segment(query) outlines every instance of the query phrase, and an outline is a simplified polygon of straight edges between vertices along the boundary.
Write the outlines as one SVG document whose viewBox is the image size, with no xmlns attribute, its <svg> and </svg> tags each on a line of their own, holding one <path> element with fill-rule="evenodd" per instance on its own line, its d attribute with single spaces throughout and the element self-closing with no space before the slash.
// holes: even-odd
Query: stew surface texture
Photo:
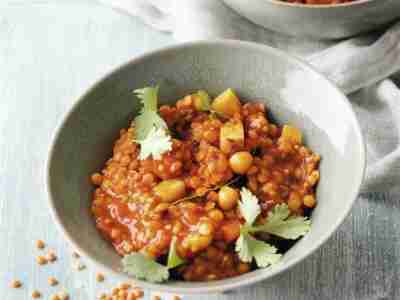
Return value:
<svg viewBox="0 0 400 300">
<path fill-rule="evenodd" d="M 165 262 L 174 236 L 176 253 L 186 262 L 172 270 L 172 278 L 190 281 L 204 281 L 222 279 L 244 273 L 258 267 L 254 262 L 241 260 L 235 247 L 245 220 L 239 208 L 241 189 L 246 188 L 257 198 L 260 212 L 254 224 L 267 220 L 269 212 L 279 204 L 286 204 L 291 216 L 309 216 L 316 203 L 315 189 L 320 175 L 318 169 L 320 156 L 303 145 L 301 131 L 290 125 L 278 126 L 267 118 L 267 109 L 262 103 L 252 102 L 242 103 L 232 90 L 228 89 L 214 100 L 210 107 L 202 102 L 205 92 L 189 95 L 177 101 L 175 105 L 164 105 L 159 108 L 159 114 L 166 124 L 171 135 L 171 149 L 156 159 L 150 156 L 145 159 L 140 158 L 140 144 L 135 141 L 135 124 L 121 131 L 113 147 L 113 153 L 100 173 L 95 173 L 90 177 L 95 187 L 91 209 L 99 230 L 106 239 L 110 241 L 121 256 L 139 252 L 159 262 Z M 254 236 L 275 246 L 278 253 L 284 253 L 294 242 L 261 232 Z M 305 2 L 334 2 L 311 0 Z"/>
</svg>

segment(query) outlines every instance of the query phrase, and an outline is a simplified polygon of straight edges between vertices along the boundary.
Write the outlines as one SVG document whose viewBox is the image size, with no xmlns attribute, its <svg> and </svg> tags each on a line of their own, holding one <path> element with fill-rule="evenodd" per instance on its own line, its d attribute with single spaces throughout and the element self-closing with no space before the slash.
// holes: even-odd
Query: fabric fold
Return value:
<svg viewBox="0 0 400 300">
<path fill-rule="evenodd" d="M 343 41 L 317 41 L 296 37 L 289 37 L 268 30 L 254 24 L 235 13 L 219 0 L 99 0 L 103 3 L 140 18 L 146 23 L 158 30 L 171 33 L 177 41 L 186 41 L 224 38 L 251 41 L 269 45 L 291 53 L 305 60 L 339 86 L 349 97 L 361 125 L 367 146 L 367 169 L 366 178 L 363 188 L 363 192 L 393 192 L 400 195 L 400 162 L 399 130 L 400 126 L 400 90 L 391 80 L 386 79 L 400 70 L 400 22 L 394 25 L 385 32 L 377 32 Z"/>
</svg>

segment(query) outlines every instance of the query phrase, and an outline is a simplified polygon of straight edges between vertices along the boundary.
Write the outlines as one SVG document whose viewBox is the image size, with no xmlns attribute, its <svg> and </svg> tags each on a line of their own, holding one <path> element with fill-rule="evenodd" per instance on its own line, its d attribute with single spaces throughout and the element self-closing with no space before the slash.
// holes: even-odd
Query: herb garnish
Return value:
<svg viewBox="0 0 400 300">
<path fill-rule="evenodd" d="M 141 99 L 143 106 L 138 116 L 134 119 L 135 137 L 134 141 L 142 146 L 141 147 L 139 157 L 140 161 L 146 159 L 151 156 L 155 159 L 160 159 L 162 154 L 172 149 L 172 142 L 169 134 L 167 125 L 163 119 L 159 116 L 157 107 L 158 103 L 158 94 L 159 86 L 153 87 L 146 87 L 142 89 L 138 89 L 134 91 L 137 97 Z"/>
<path fill-rule="evenodd" d="M 244 187 L 241 192 L 241 200 L 239 204 L 239 209 L 246 222 L 241 228 L 240 236 L 236 242 L 235 249 L 238 253 L 240 259 L 245 262 L 251 262 L 254 258 L 258 267 L 266 267 L 279 261 L 281 254 L 277 254 L 277 248 L 263 241 L 256 239 L 252 234 L 259 232 L 264 232 L 287 239 L 296 239 L 302 236 L 308 232 L 311 225 L 310 221 L 306 217 L 296 216 L 290 216 L 290 212 L 287 204 L 278 204 L 270 211 L 265 222 L 256 226 L 254 223 L 261 211 L 257 197 Z"/>
</svg>

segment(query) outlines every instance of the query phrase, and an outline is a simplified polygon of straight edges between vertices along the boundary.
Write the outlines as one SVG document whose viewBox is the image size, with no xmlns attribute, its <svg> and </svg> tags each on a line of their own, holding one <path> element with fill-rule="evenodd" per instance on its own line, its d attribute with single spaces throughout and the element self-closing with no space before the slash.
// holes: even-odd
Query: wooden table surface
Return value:
<svg viewBox="0 0 400 300">
<path fill-rule="evenodd" d="M 3 0 L 0 4 L 0 249 L 0 299 L 9 300 L 30 299 L 30 291 L 37 288 L 47 296 L 42 299 L 49 299 L 49 295 L 65 287 L 71 293 L 71 300 L 90 300 L 114 283 L 119 282 L 119 278 L 107 278 L 106 283 L 98 284 L 95 280 L 96 268 L 88 263 L 85 271 L 77 272 L 72 268 L 71 250 L 50 217 L 44 183 L 45 165 L 51 134 L 65 112 L 88 86 L 112 68 L 143 52 L 173 43 L 172 38 L 156 32 L 141 24 L 139 20 L 117 12 L 88 0 L 33 0 Z M 320 250 L 288 272 L 271 280 L 237 292 L 224 295 L 184 297 L 186 299 L 230 299 L 234 300 L 289 299 L 303 300 L 322 299 L 400 299 L 400 201 L 389 200 L 384 194 L 360 197 L 346 221 L 337 232 Z M 36 239 L 42 239 L 60 256 L 56 263 L 41 267 L 34 261 L 39 252 L 34 245 Z M 17 290 L 9 288 L 9 284 L 15 277 L 23 281 L 23 288 Z M 61 283 L 56 287 L 48 287 L 47 276 L 55 276 Z"/>
</svg>

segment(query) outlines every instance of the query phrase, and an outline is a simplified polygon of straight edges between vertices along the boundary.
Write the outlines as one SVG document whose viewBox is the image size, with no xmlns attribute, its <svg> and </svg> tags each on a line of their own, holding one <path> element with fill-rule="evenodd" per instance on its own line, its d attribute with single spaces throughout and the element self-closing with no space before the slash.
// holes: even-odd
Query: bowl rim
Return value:
<svg viewBox="0 0 400 300">
<path fill-rule="evenodd" d="M 323 245 L 333 234 L 343 222 L 350 212 L 353 205 L 360 191 L 365 174 L 366 168 L 366 147 L 359 123 L 354 111 L 348 99 L 338 87 L 330 80 L 316 70 L 306 62 L 282 51 L 266 45 L 243 41 L 223 39 L 217 39 L 210 41 L 198 41 L 182 43 L 157 49 L 135 57 L 122 64 L 108 72 L 95 81 L 75 102 L 64 114 L 61 120 L 54 130 L 52 135 L 45 167 L 46 173 L 46 187 L 51 215 L 59 231 L 63 233 L 68 243 L 82 255 L 86 257 L 92 264 L 99 267 L 116 276 L 122 276 L 132 281 L 143 288 L 163 292 L 182 294 L 206 294 L 222 292 L 254 284 L 263 280 L 268 280 L 290 269 L 308 257 Z M 93 91 L 105 80 L 133 64 L 138 64 L 152 56 L 177 51 L 204 46 L 215 46 L 237 48 L 246 48 L 250 50 L 257 51 L 278 56 L 300 66 L 305 69 L 315 74 L 320 79 L 328 82 L 339 94 L 338 101 L 342 101 L 347 106 L 352 117 L 352 122 L 357 136 L 360 143 L 359 147 L 361 167 L 358 173 L 357 184 L 353 186 L 351 193 L 351 201 L 345 206 L 341 215 L 336 221 L 331 230 L 327 231 L 310 247 L 306 253 L 295 258 L 288 263 L 283 267 L 279 267 L 264 274 L 260 274 L 234 282 L 224 282 L 229 279 L 222 280 L 214 286 L 185 287 L 181 287 L 165 284 L 158 284 L 136 279 L 122 272 L 118 272 L 112 269 L 104 263 L 88 254 L 75 240 L 72 234 L 69 233 L 54 203 L 55 196 L 51 186 L 51 168 L 55 153 L 55 147 L 59 141 L 60 133 L 73 113 L 77 110 L 81 103 Z"/>
<path fill-rule="evenodd" d="M 280 5 L 287 7 L 299 8 L 304 9 L 319 9 L 317 8 L 324 9 L 328 9 L 348 7 L 360 5 L 375 1 L 377 0 L 356 0 L 352 2 L 341 3 L 335 4 L 307 4 L 295 3 L 285 2 L 278 0 L 263 0 L 273 4 Z"/>
</svg>

